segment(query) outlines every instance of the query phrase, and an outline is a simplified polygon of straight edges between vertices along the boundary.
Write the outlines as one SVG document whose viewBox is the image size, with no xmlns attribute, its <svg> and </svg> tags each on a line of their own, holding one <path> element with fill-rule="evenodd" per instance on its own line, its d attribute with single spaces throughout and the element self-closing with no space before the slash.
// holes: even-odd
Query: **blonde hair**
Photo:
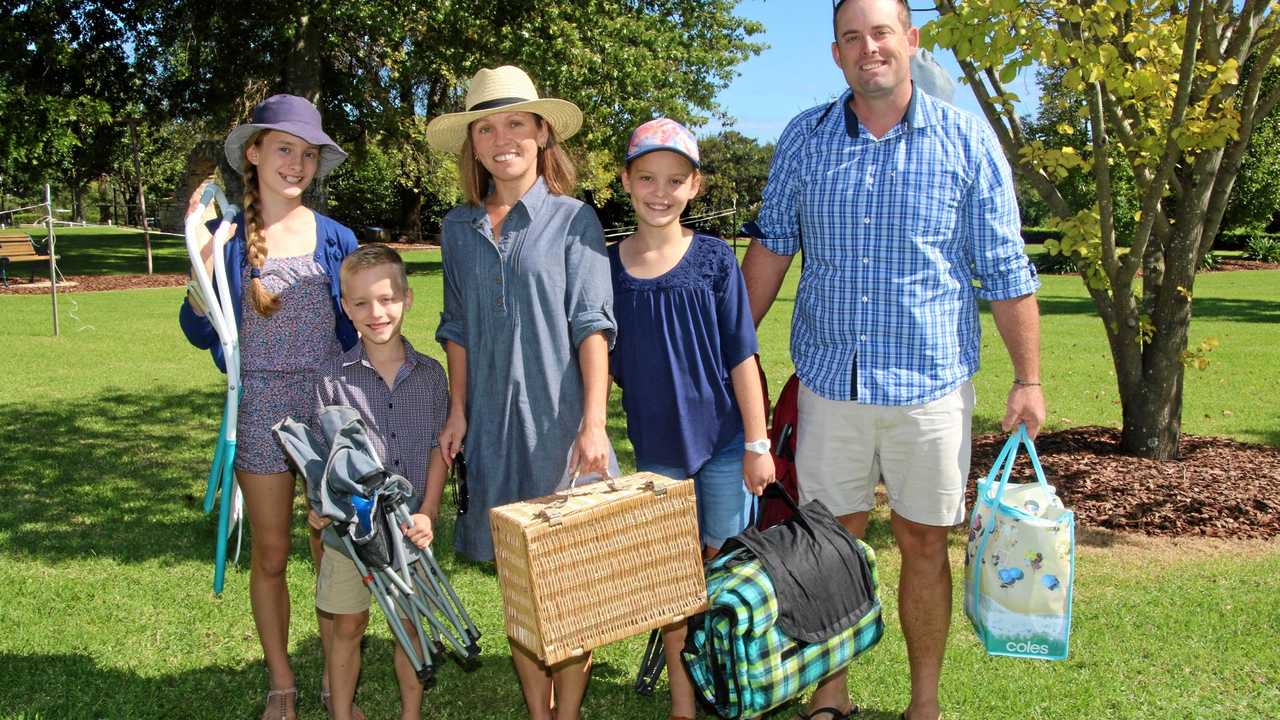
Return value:
<svg viewBox="0 0 1280 720">
<path fill-rule="evenodd" d="M 395 271 L 394 275 L 399 293 L 404 294 L 408 289 L 408 284 L 406 268 L 402 257 L 398 252 L 386 245 L 377 243 L 360 246 L 343 260 L 339 273 L 343 294 L 347 294 L 347 287 L 351 277 L 362 271 L 387 266 L 393 267 Z"/>
<path fill-rule="evenodd" d="M 537 174 L 543 178 L 550 193 L 558 195 L 570 195 L 576 186 L 576 171 L 572 162 L 557 138 L 554 128 L 539 115 L 533 114 L 539 127 L 546 127 L 548 134 L 547 144 L 539 148 L 537 159 Z M 475 155 L 471 141 L 471 126 L 470 124 L 458 160 L 460 185 L 467 204 L 481 206 L 488 193 L 492 176 Z"/>
<path fill-rule="evenodd" d="M 242 173 L 244 180 L 243 204 L 246 245 L 248 261 L 251 267 L 261 271 L 268 255 L 268 251 L 260 214 L 259 199 L 259 186 L 257 166 L 245 158 Z M 279 297 L 267 290 L 260 277 L 251 277 L 246 289 L 253 307 L 258 314 L 265 317 L 273 314 L 279 310 Z M 250 141 L 249 145 L 258 145 L 267 132 L 265 130 L 256 134 Z"/>
</svg>

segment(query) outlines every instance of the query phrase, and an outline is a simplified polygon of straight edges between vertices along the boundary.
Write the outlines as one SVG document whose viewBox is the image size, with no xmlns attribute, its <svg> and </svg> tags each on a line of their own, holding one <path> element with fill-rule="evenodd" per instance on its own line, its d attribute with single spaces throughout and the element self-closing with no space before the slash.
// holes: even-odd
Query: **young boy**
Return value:
<svg viewBox="0 0 1280 720">
<path fill-rule="evenodd" d="M 418 509 L 406 536 L 423 549 L 429 545 L 446 475 L 437 437 L 448 410 L 448 386 L 445 372 L 438 362 L 415 351 L 401 333 L 403 318 L 413 301 L 402 258 L 393 249 L 377 244 L 362 246 L 345 259 L 340 270 L 342 305 L 360 335 L 360 342 L 326 366 L 316 379 L 316 410 L 329 405 L 346 405 L 359 410 L 369 430 L 369 437 L 388 471 L 406 477 L 414 487 L 408 507 Z M 321 701 L 332 720 L 363 720 L 364 715 L 353 703 L 360 663 L 360 643 L 369 618 L 370 595 L 352 561 L 339 552 L 326 549 L 320 560 L 316 592 L 316 606 L 326 666 L 327 691 L 322 688 Z M 401 720 L 420 720 L 423 689 L 402 649 L 397 644 L 394 663 L 401 694 Z M 312 512 L 308 522 L 319 530 L 331 521 Z"/>
</svg>

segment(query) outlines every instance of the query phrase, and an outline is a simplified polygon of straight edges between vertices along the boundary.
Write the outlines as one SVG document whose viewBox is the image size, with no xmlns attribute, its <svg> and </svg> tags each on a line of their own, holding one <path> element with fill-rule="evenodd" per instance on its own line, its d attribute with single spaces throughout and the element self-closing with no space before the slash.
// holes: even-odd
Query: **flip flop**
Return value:
<svg viewBox="0 0 1280 720">
<path fill-rule="evenodd" d="M 818 708 L 807 714 L 803 712 L 797 713 L 797 720 L 818 720 L 819 715 L 826 714 L 830 716 L 829 720 L 849 720 L 859 714 L 860 708 L 854 703 L 846 712 L 833 706 Z"/>
</svg>

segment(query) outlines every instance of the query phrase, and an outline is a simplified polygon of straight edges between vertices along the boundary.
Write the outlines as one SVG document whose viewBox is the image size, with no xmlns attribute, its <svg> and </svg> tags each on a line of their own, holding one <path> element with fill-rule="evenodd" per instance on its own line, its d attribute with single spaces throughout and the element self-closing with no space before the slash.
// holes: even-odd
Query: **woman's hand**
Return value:
<svg viewBox="0 0 1280 720">
<path fill-rule="evenodd" d="M 775 481 L 775 465 L 772 456 L 768 453 L 758 453 L 750 451 L 744 451 L 743 462 L 744 485 L 753 495 L 760 496 L 767 485 Z"/>
<path fill-rule="evenodd" d="M 467 420 L 463 413 L 454 411 L 449 413 L 445 423 L 438 436 L 438 443 L 444 460 L 447 466 L 452 467 L 455 455 L 462 450 L 467 427 Z"/>
<path fill-rule="evenodd" d="M 609 440 L 603 423 L 584 423 L 575 440 L 570 458 L 569 467 L 575 470 L 579 476 L 594 473 L 604 476 L 608 475 L 608 462 L 610 446 Z"/>
</svg>

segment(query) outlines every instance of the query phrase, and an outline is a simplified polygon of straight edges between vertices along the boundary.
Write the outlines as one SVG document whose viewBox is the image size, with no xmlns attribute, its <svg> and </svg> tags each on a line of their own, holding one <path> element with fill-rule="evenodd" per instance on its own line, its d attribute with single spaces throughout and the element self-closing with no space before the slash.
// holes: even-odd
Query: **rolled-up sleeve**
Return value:
<svg viewBox="0 0 1280 720">
<path fill-rule="evenodd" d="M 566 237 L 565 260 L 565 307 L 571 339 L 575 347 L 592 334 L 603 332 L 609 348 L 613 347 L 616 336 L 616 323 L 613 311 L 613 296 L 609 262 L 604 243 L 603 230 L 593 208 L 585 205 L 576 212 Z"/>
<path fill-rule="evenodd" d="M 457 243 L 450 238 L 452 223 L 446 220 L 442 238 L 442 255 L 444 282 L 444 301 L 439 324 L 436 334 L 436 339 L 442 346 L 451 341 L 463 348 L 467 347 L 465 316 L 461 284 L 462 280 L 460 262 L 456 249 Z"/>
<path fill-rule="evenodd" d="M 756 220 L 747 223 L 743 229 L 745 233 L 759 240 L 764 247 L 777 255 L 793 255 L 799 252 L 801 247 L 801 229 L 799 216 L 800 164 L 800 152 L 805 136 L 805 115 L 792 119 L 780 138 L 772 159 L 767 182 L 763 193 L 762 204 Z"/>
<path fill-rule="evenodd" d="M 1026 254 L 1020 231 L 1020 218 L 1011 171 L 990 129 L 983 127 L 977 149 L 974 181 L 962 208 L 961 222 L 971 250 L 977 277 L 982 286 L 975 291 L 984 300 L 1007 300 L 1035 293 L 1040 284 L 1036 270 Z"/>
</svg>

